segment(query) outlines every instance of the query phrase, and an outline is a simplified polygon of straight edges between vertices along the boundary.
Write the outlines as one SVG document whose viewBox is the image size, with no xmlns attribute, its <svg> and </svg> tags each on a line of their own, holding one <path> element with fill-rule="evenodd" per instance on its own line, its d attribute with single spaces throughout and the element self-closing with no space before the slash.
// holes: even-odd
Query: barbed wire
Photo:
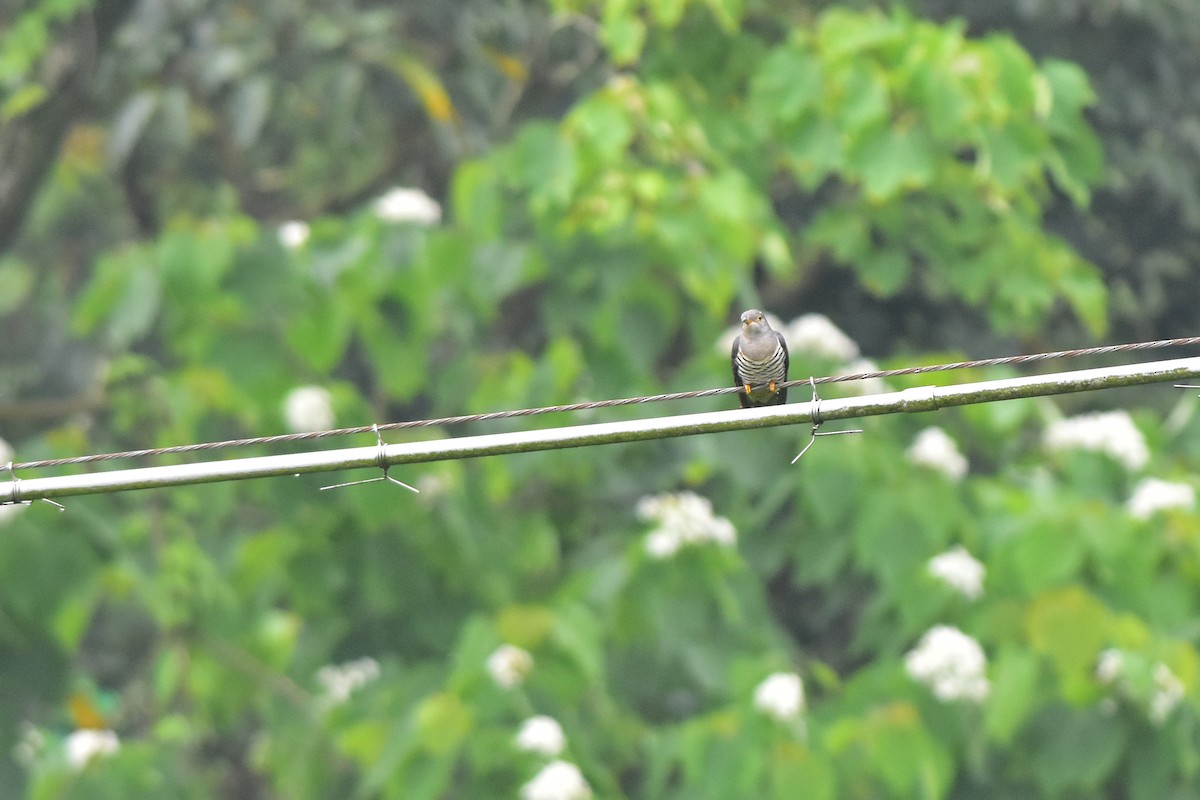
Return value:
<svg viewBox="0 0 1200 800">
<path fill-rule="evenodd" d="M 727 386 L 709 389 L 472 414 L 256 437 L 16 463 L 4 465 L 11 471 L 75 465 L 113 460 L 198 452 L 229 448 L 314 440 L 337 436 L 352 435 L 426 427 L 445 426 L 556 413 L 583 411 L 667 401 L 694 399 L 740 393 L 745 390 L 739 386 Z M 784 388 L 886 378 L 982 367 L 1029 364 L 1042 361 L 1177 347 L 1200 344 L 1199 336 L 974 360 L 792 380 L 777 384 L 777 388 Z"/>
</svg>

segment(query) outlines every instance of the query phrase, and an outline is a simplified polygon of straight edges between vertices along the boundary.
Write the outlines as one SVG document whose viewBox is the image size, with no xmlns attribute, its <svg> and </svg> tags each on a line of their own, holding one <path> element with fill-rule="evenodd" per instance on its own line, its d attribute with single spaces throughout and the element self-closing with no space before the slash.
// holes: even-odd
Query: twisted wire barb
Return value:
<svg viewBox="0 0 1200 800">
<path fill-rule="evenodd" d="M 502 411 L 368 425 L 319 431 L 284 434 L 54 459 L 5 464 L 9 470 L 45 468 L 99 462 L 109 460 L 195 452 L 237 447 L 321 439 L 329 437 L 425 427 L 444 426 L 555 413 L 581 411 L 667 401 L 693 399 L 739 393 L 744 389 L 738 385 L 717 388 Z M 1186 346 L 1200 344 L 1200 336 L 1189 337 L 984 359 L 793 380 L 777 384 L 777 388 L 875 379 L 983 367 L 1026 364 L 1041 361 Z"/>
</svg>

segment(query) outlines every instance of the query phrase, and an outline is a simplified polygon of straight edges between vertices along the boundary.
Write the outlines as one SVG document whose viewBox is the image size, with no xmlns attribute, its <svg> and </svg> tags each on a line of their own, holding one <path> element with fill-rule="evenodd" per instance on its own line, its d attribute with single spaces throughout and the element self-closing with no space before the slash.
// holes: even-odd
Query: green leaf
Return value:
<svg viewBox="0 0 1200 800">
<path fill-rule="evenodd" d="M 541 250 L 510 242 L 497 241 L 482 245 L 474 250 L 471 259 L 470 290 L 481 316 L 486 319 L 495 315 L 502 300 L 518 289 L 542 277 L 548 269 Z"/>
<path fill-rule="evenodd" d="M 851 265 L 868 254 L 871 248 L 871 239 L 868 221 L 855 209 L 842 206 L 833 206 L 818 213 L 806 231 L 806 237 L 812 244 L 829 249 L 838 260 L 844 264 Z"/>
<path fill-rule="evenodd" d="M 685 9 L 689 0 L 646 0 L 647 8 L 652 15 L 657 24 L 664 28 L 669 29 L 676 27 L 682 18 Z"/>
<path fill-rule="evenodd" d="M 1035 707 L 1039 672 L 1039 660 L 1035 655 L 1022 649 L 1005 648 L 993 662 L 989 669 L 991 688 L 986 707 L 985 725 L 989 738 L 1001 745 L 1008 745 Z"/>
<path fill-rule="evenodd" d="M 722 28 L 728 32 L 737 31 L 744 13 L 744 0 L 705 0 L 707 5 Z"/>
<path fill-rule="evenodd" d="M 1126 728 L 1115 723 L 1112 716 L 1097 708 L 1074 710 L 1058 706 L 1046 709 L 1031 729 L 1031 764 L 1040 786 L 1053 796 L 1059 796 L 1068 789 L 1073 789 L 1093 795 L 1113 773 L 1126 745 Z"/>
<path fill-rule="evenodd" d="M 126 162 L 142 135 L 150 119 L 159 106 L 160 94 L 157 90 L 143 90 L 133 95 L 118 111 L 108 135 L 108 157 L 110 165 L 113 169 L 118 169 Z"/>
<path fill-rule="evenodd" d="M 116 350 L 122 350 L 142 336 L 149 330 L 157 316 L 160 301 L 161 287 L 157 271 L 140 250 L 131 249 L 101 259 L 87 288 L 75 307 L 73 329 L 78 333 L 91 333 L 103 325 L 108 344 Z"/>
<path fill-rule="evenodd" d="M 1096 98 L 1086 72 L 1079 65 L 1072 62 L 1056 59 L 1047 59 L 1041 66 L 1041 73 L 1048 83 L 1051 93 L 1048 120 L 1048 124 L 1052 132 L 1062 135 L 1067 135 L 1086 128 L 1080 115 L 1081 110 L 1095 102 Z"/>
<path fill-rule="evenodd" d="M 580 172 L 575 147 L 556 127 L 547 123 L 532 123 L 524 128 L 508 149 L 510 181 L 530 190 L 531 207 L 535 215 L 541 216 L 552 213 L 568 204 L 576 188 Z"/>
<path fill-rule="evenodd" d="M 944 796 L 954 772 L 954 762 L 945 750 L 921 724 L 916 709 L 908 703 L 899 701 L 876 708 L 869 713 L 861 730 L 861 743 L 866 759 L 859 762 L 858 768 L 879 776 L 894 796 L 935 798 Z"/>
<path fill-rule="evenodd" d="M 907 253 L 893 248 L 881 248 L 866 253 L 853 264 L 865 286 L 873 293 L 881 297 L 887 297 L 895 294 L 907 284 L 911 269 L 911 263 Z"/>
<path fill-rule="evenodd" d="M 619 66 L 628 66 L 638 60 L 645 42 L 647 33 L 647 26 L 634 12 L 619 11 L 615 13 L 606 13 L 601 32 L 601 37 L 614 63 Z M 621 4 L 610 4 L 607 8 L 619 8 Z"/>
<path fill-rule="evenodd" d="M 976 171 L 986 174 L 1003 190 L 1014 191 L 1040 171 L 1040 157 L 1046 148 L 1045 134 L 1032 124 L 1015 122 L 1001 127 L 989 127 L 982 130 L 979 136 L 980 162 L 985 168 Z"/>
<path fill-rule="evenodd" d="M 399 330 L 391 320 L 375 313 L 366 313 L 354 325 L 370 358 L 376 379 L 388 397 L 407 401 L 426 388 L 429 378 L 429 353 L 426 347 L 414 346 L 420 338 Z M 329 309 L 335 312 L 333 323 L 339 326 L 335 331 L 339 338 L 323 354 L 330 357 L 335 349 L 340 355 L 348 341 L 350 327 L 354 322 L 351 308 Z M 319 326 L 314 325 L 309 331 L 315 335 L 319 332 Z M 343 332 L 342 325 L 348 328 Z"/>
<path fill-rule="evenodd" d="M 1086 549 L 1082 538 L 1073 531 L 1063 525 L 1060 518 L 1055 517 L 1032 524 L 1013 539 L 1009 545 L 1018 578 L 1025 591 L 1032 594 L 1067 579 L 1076 574 L 1083 559 Z"/>
<path fill-rule="evenodd" d="M 504 201 L 498 169 L 491 160 L 477 159 L 460 163 L 454 174 L 451 193 L 456 222 L 458 226 L 485 239 L 497 237 L 502 233 L 504 214 Z"/>
<path fill-rule="evenodd" d="M 1059 263 L 1053 270 L 1055 276 L 1053 280 L 1076 314 L 1094 336 L 1101 337 L 1108 329 L 1108 291 L 1103 277 L 1095 267 L 1079 258 L 1073 250 L 1064 245 L 1054 248 L 1047 258 L 1053 258 Z"/>
<path fill-rule="evenodd" d="M 256 143 L 270 112 L 273 95 L 272 82 L 264 75 L 256 75 L 239 84 L 232 97 L 230 113 L 232 118 L 231 133 L 236 144 L 243 149 L 247 149 Z"/>
<path fill-rule="evenodd" d="M 615 162 L 625 151 L 634 135 L 634 128 L 627 111 L 621 107 L 621 99 L 610 91 L 595 95 L 576 107 L 570 114 L 565 122 L 567 134 L 576 136 L 581 144 L 586 144 L 593 158 L 584 160 L 582 152 L 580 156 L 586 169 L 593 170 Z"/>
<path fill-rule="evenodd" d="M 1024 117 L 1033 109 L 1035 84 L 1033 79 L 1035 74 L 1034 65 L 1029 54 L 1008 36 L 998 36 L 987 39 L 986 46 L 993 72 L 993 93 L 989 99 L 998 107 L 997 117 Z"/>
<path fill-rule="evenodd" d="M 0 318 L 22 306 L 29 297 L 34 284 L 34 277 L 33 272 L 25 262 L 12 255 L 0 257 L 0 286 L 3 290 L 0 294 Z"/>
<path fill-rule="evenodd" d="M 853 62 L 840 71 L 829 76 L 827 92 L 838 103 L 835 107 L 835 118 L 843 134 L 852 139 L 862 135 L 864 130 L 887 124 L 891 108 L 885 75 L 870 62 Z"/>
<path fill-rule="evenodd" d="M 318 293 L 314 290 L 300 307 L 296 308 L 287 321 L 285 335 L 289 345 L 313 370 L 323 374 L 328 372 L 342 357 L 349 343 L 353 320 L 350 310 L 339 294 Z M 374 343 L 368 337 L 368 344 Z"/>
<path fill-rule="evenodd" d="M 1055 664 L 1068 696 L 1078 696 L 1090 689 L 1092 672 L 1099 653 L 1108 640 L 1111 616 L 1107 609 L 1097 600 L 1080 587 L 1072 586 L 1046 591 L 1033 600 L 1025 615 L 1025 631 L 1034 650 L 1050 657 Z"/>
<path fill-rule="evenodd" d="M 27 113 L 40 105 L 46 98 L 48 94 L 44 86 L 35 83 L 24 85 L 4 99 L 3 103 L 0 103 L 0 120 L 10 121 Z"/>
<path fill-rule="evenodd" d="M 784 800 L 792 800 L 797 797 L 797 792 L 801 787 L 804 800 L 833 800 L 838 797 L 836 774 L 831 764 L 823 757 L 807 747 L 795 742 L 781 742 L 773 749 L 768 766 L 773 791 L 767 796 Z"/>
<path fill-rule="evenodd" d="M 472 715 L 470 710 L 456 694 L 440 693 L 429 697 L 417 708 L 416 716 L 418 739 L 425 749 L 434 754 L 446 754 L 459 748 L 472 728 Z"/>
<path fill-rule="evenodd" d="M 795 121 L 805 112 L 815 108 L 821 96 L 822 84 L 821 64 L 809 53 L 792 46 L 781 46 L 776 48 L 757 70 L 752 80 L 750 94 L 750 106 L 756 114 L 768 120 L 770 125 Z"/>
<path fill-rule="evenodd" d="M 844 167 L 844 137 L 841 130 L 834 122 L 823 117 L 813 117 L 808 119 L 784 141 L 785 152 L 789 159 L 789 165 L 802 187 L 811 190 L 816 189 L 828 176 Z"/>
</svg>

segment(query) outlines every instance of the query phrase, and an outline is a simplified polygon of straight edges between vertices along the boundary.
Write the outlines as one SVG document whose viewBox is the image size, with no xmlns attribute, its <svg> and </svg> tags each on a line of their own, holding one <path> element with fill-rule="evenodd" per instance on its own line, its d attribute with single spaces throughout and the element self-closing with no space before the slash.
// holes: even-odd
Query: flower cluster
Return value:
<svg viewBox="0 0 1200 800">
<path fill-rule="evenodd" d="M 690 491 L 642 497 L 637 503 L 637 516 L 644 521 L 658 523 L 656 527 L 646 536 L 645 548 L 653 558 L 664 559 L 672 556 L 685 545 L 709 542 L 725 546 L 733 546 L 736 542 L 736 530 L 727 518 L 714 516 L 711 501 Z"/>
<path fill-rule="evenodd" d="M 486 667 L 494 682 L 503 689 L 511 689 L 523 682 L 533 668 L 533 659 L 530 653 L 521 648 L 509 644 L 505 644 L 496 649 L 487 659 Z"/>
<path fill-rule="evenodd" d="M 757 686 L 754 693 L 754 705 L 758 710 L 780 721 L 784 721 L 798 718 L 805 710 L 805 696 L 801 676 L 792 672 L 778 672 L 770 675 Z"/>
<path fill-rule="evenodd" d="M 1057 420 L 1048 427 L 1044 435 L 1044 443 L 1052 451 L 1080 449 L 1105 453 L 1131 471 L 1141 469 L 1149 460 L 1149 453 L 1144 437 L 1134 424 L 1130 416 L 1123 411 L 1093 413 Z"/>
<path fill-rule="evenodd" d="M 532 753 L 549 758 L 554 758 L 562 753 L 566 745 L 566 736 L 561 726 L 554 718 L 543 715 L 538 715 L 529 718 L 523 723 L 516 737 L 515 743 L 519 750 Z"/>
<path fill-rule="evenodd" d="M 859 346 L 827 317 L 821 314 L 809 313 L 792 320 L 783 331 L 791 353 L 802 353 L 843 363 L 850 362 L 858 358 L 860 354 Z"/>
<path fill-rule="evenodd" d="M 1138 484 L 1127 504 L 1127 509 L 1131 516 L 1143 520 L 1148 519 L 1158 512 L 1174 509 L 1190 510 L 1194 509 L 1196 500 L 1194 488 L 1187 484 L 1170 482 L 1154 478 L 1145 478 Z"/>
<path fill-rule="evenodd" d="M 303 247 L 310 237 L 310 228 L 308 224 L 302 221 L 291 220 L 279 226 L 277 233 L 280 243 L 288 249 L 295 250 Z"/>
<path fill-rule="evenodd" d="M 1185 689 L 1184 685 L 1164 663 L 1157 663 L 1152 673 L 1155 689 L 1150 698 L 1149 715 L 1152 722 L 1160 725 L 1164 723 L 1174 709 L 1184 697 Z"/>
<path fill-rule="evenodd" d="M 1102 684 L 1113 685 L 1123 677 L 1125 669 L 1124 656 L 1120 649 L 1110 648 L 1105 650 L 1100 654 L 1096 669 L 1096 677 Z"/>
<path fill-rule="evenodd" d="M 988 695 L 990 688 L 986 675 L 986 658 L 978 642 L 954 627 L 939 625 L 926 632 L 913 650 L 905 655 L 905 669 L 913 679 L 930 687 L 937 698 L 944 702 L 959 700 L 982 702 Z"/>
<path fill-rule="evenodd" d="M 969 600 L 975 600 L 982 596 L 984 579 L 986 570 L 983 564 L 976 559 L 961 545 L 935 556 L 928 562 L 927 569 L 931 575 L 959 593 Z"/>
<path fill-rule="evenodd" d="M 1151 664 L 1138 654 L 1127 653 L 1114 647 L 1103 651 L 1098 658 L 1095 674 L 1098 681 L 1112 688 L 1122 695 L 1140 700 L 1150 721 L 1161 726 L 1184 698 L 1185 686 L 1166 664 L 1159 662 Z M 1148 673 L 1150 678 L 1148 690 L 1144 682 L 1132 678 L 1131 673 L 1139 673 L 1144 676 Z"/>
<path fill-rule="evenodd" d="M 966 475 L 969 468 L 967 459 L 962 455 L 953 439 L 939 427 L 929 427 L 920 432 L 905 454 L 907 460 L 913 464 L 929 468 L 941 473 L 952 482 L 960 482 Z"/>
<path fill-rule="evenodd" d="M 327 430 L 333 428 L 335 420 L 332 404 L 332 396 L 328 390 L 317 386 L 303 386 L 292 390 L 284 400 L 284 417 L 289 431 L 296 433 Z"/>
<path fill-rule="evenodd" d="M 42 730 L 35 725 L 27 721 L 23 721 L 20 725 L 18 742 L 13 746 L 13 756 L 18 763 L 27 768 L 31 768 L 45 748 L 46 744 L 46 738 Z"/>
<path fill-rule="evenodd" d="M 337 665 L 326 665 L 317 672 L 317 679 L 327 697 L 334 703 L 343 703 L 358 689 L 379 677 L 381 668 L 374 658 L 365 657 Z"/>
<path fill-rule="evenodd" d="M 73 731 L 65 740 L 66 761 L 72 769 L 78 770 L 82 769 L 93 760 L 111 755 L 119 749 L 119 740 L 116 733 L 110 730 L 102 730 L 83 729 Z"/>
<path fill-rule="evenodd" d="M 374 208 L 376 215 L 384 221 L 396 223 L 410 222 L 425 226 L 437 224 L 441 220 L 442 214 L 441 206 L 424 192 L 418 189 L 404 188 L 393 188 L 376 200 Z"/>
<path fill-rule="evenodd" d="M 521 800 L 589 800 L 592 796 L 592 790 L 577 766 L 567 761 L 555 760 L 545 766 L 527 783 L 520 790 Z"/>
</svg>

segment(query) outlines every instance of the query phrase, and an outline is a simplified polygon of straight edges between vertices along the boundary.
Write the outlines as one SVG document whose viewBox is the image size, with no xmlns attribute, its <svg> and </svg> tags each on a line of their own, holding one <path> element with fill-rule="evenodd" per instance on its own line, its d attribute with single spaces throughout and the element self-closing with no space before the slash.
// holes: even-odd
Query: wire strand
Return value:
<svg viewBox="0 0 1200 800">
<path fill-rule="evenodd" d="M 99 462 L 111 460 L 197 452 L 219 449 L 321 439 L 329 437 L 437 426 L 445 426 L 556 413 L 582 411 L 666 401 L 693 399 L 739 393 L 744 390 L 739 385 L 717 388 L 530 408 L 315 431 L 247 438 L 17 463 L 6 465 L 10 472 Z M 1007 365 L 1018 365 L 1050 360 L 1178 347 L 1200 344 L 1199 336 L 965 361 L 941 364 L 792 380 L 779 384 L 776 388 L 876 379 L 963 369 Z"/>
</svg>

